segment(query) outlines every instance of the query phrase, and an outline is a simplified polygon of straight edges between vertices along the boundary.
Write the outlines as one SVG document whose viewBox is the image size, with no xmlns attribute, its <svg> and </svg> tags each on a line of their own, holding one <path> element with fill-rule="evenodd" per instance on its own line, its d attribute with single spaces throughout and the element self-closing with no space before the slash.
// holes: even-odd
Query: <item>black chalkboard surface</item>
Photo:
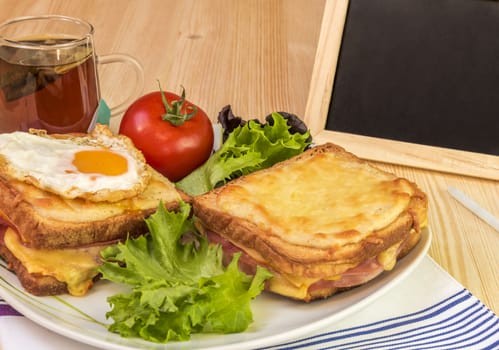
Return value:
<svg viewBox="0 0 499 350">
<path fill-rule="evenodd" d="M 326 125 L 325 129 L 495 155 L 499 155 L 499 2 L 479 0 L 350 0 Z"/>
</svg>

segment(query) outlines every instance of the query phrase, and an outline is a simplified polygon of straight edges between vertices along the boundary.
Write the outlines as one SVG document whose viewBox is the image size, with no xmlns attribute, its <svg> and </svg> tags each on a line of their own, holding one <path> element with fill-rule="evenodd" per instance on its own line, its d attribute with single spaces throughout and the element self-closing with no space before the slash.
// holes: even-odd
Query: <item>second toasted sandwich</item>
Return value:
<svg viewBox="0 0 499 350">
<path fill-rule="evenodd" d="M 414 183 L 379 169 L 334 144 L 330 143 L 315 147 L 294 158 L 277 164 L 273 167 L 244 176 L 206 194 L 194 198 L 193 209 L 200 228 L 211 241 L 222 245 L 227 263 L 235 252 L 241 252 L 240 267 L 248 273 L 253 273 L 257 264 L 267 268 L 275 275 L 267 283 L 266 290 L 295 299 L 307 301 L 327 297 L 339 291 L 351 288 L 365 283 L 386 270 L 391 270 L 399 259 L 410 251 L 420 240 L 421 230 L 427 223 L 427 197 Z"/>
</svg>

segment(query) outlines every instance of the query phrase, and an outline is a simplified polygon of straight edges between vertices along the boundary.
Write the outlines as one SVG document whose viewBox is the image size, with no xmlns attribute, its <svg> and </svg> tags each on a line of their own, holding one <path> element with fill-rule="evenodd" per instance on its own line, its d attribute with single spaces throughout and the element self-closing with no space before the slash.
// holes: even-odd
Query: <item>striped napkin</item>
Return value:
<svg viewBox="0 0 499 350">
<path fill-rule="evenodd" d="M 352 327 L 329 331 L 303 339 L 262 349 L 381 349 L 499 349 L 499 320 L 495 315 L 466 290 L 464 289 L 433 305 L 416 312 Z"/>
<path fill-rule="evenodd" d="M 481 302 L 437 265 L 430 257 L 426 257 L 413 273 L 371 304 L 355 313 L 308 336 L 277 345 L 270 345 L 260 350 L 289 349 L 359 349 L 363 350 L 428 349 L 483 349 L 494 350 L 499 349 L 499 318 Z M 0 333 L 0 350 L 11 350 L 23 348 L 50 349 L 54 350 L 71 348 L 84 350 L 92 348 L 50 332 L 21 316 L 4 301 L 0 301 L 0 317 Z M 12 334 L 25 335 L 12 338 Z"/>
</svg>

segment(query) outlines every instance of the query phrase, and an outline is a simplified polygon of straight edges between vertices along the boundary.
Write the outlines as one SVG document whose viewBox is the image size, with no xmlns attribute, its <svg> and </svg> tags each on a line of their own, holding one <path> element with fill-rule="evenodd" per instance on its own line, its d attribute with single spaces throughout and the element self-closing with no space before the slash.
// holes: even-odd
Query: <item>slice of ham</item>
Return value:
<svg viewBox="0 0 499 350">
<path fill-rule="evenodd" d="M 321 290 L 336 289 L 344 289 L 354 287 L 366 283 L 380 274 L 384 271 L 383 266 L 377 261 L 376 256 L 362 263 L 357 266 L 346 271 L 339 277 L 331 280 L 327 279 L 322 279 L 316 282 L 309 287 L 309 293 L 314 294 Z M 239 266 L 240 270 L 248 274 L 255 274 L 256 267 L 259 263 L 247 254 L 241 249 L 233 244 L 225 238 L 214 232 L 207 230 L 206 233 L 209 241 L 221 245 L 224 253 L 223 262 L 227 265 L 231 261 L 234 254 L 241 251 L 241 256 L 239 260 Z M 259 264 L 271 270 L 274 274 L 276 272 L 263 264 Z"/>
<path fill-rule="evenodd" d="M 238 247 L 233 244 L 228 240 L 220 235 L 212 231 L 207 230 L 206 232 L 208 239 L 210 243 L 219 244 L 222 246 L 223 253 L 223 262 L 226 267 L 232 260 L 234 254 L 240 252 L 241 254 L 238 265 L 240 270 L 245 273 L 249 275 L 254 275 L 256 272 L 256 268 L 258 264 L 255 260 L 242 250 Z"/>
<path fill-rule="evenodd" d="M 309 287 L 308 293 L 312 295 L 323 295 L 322 290 L 327 291 L 332 289 L 336 289 L 340 290 L 347 289 L 364 284 L 373 279 L 383 272 L 384 270 L 383 266 L 379 264 L 376 258 L 372 258 L 344 272 L 338 280 L 329 280 L 323 279 L 316 282 Z"/>
</svg>

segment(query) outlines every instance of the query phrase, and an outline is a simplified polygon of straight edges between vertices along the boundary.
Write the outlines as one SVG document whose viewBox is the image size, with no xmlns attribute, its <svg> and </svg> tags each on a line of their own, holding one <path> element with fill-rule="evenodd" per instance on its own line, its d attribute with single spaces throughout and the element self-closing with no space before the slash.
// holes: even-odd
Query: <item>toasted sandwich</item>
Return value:
<svg viewBox="0 0 499 350">
<path fill-rule="evenodd" d="M 147 233 L 147 228 L 144 219 L 155 212 L 161 201 L 167 209 L 175 210 L 180 200 L 189 201 L 189 197 L 175 189 L 174 185 L 146 164 L 141 154 L 134 148 L 129 139 L 113 136 L 107 128 L 98 126 L 92 135 L 46 135 L 42 132 L 6 134 L 0 135 L 0 255 L 7 263 L 8 268 L 15 272 L 23 287 L 30 293 L 40 296 L 68 293 L 77 296 L 85 295 L 98 276 L 101 249 L 129 237 Z M 90 151 L 90 157 L 77 166 L 62 159 L 69 154 L 73 162 L 77 154 L 85 156 Z M 111 164 L 115 156 L 120 159 L 133 153 L 123 170 L 117 171 L 122 165 Z M 94 168 L 116 168 L 110 174 L 98 174 Z M 31 163 L 22 161 L 28 154 L 32 156 Z M 44 176 L 44 168 L 50 176 Z"/>
<path fill-rule="evenodd" d="M 224 259 L 227 264 L 236 252 L 240 252 L 240 269 L 253 274 L 257 265 L 265 266 L 273 275 L 266 285 L 266 290 L 295 299 L 306 301 L 328 297 L 340 291 L 364 284 L 386 270 L 391 270 L 399 259 L 408 253 L 420 241 L 422 228 L 427 224 L 427 197 L 414 183 L 382 170 L 331 143 L 314 147 L 295 157 L 266 169 L 238 178 L 225 185 L 193 199 L 193 210 L 198 226 L 211 242 L 221 244 L 224 252 Z"/>
</svg>

